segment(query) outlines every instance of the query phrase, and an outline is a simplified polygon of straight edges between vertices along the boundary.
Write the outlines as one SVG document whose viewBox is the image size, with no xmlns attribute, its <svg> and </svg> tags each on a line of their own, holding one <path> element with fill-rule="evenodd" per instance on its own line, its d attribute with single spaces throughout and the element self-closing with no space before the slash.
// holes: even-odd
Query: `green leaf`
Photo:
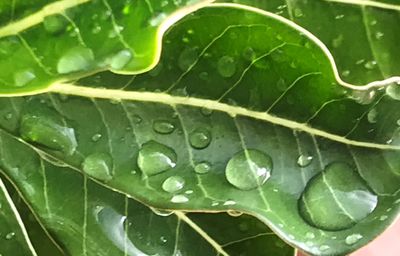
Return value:
<svg viewBox="0 0 400 256">
<path fill-rule="evenodd" d="M 218 2 L 232 2 L 257 7 L 277 14 L 287 18 L 313 33 L 328 47 L 334 57 L 339 69 L 339 73 L 344 80 L 356 84 L 361 84 L 393 76 L 399 76 L 400 68 L 397 64 L 400 54 L 398 47 L 400 29 L 398 25 L 400 21 L 400 7 L 399 2 L 394 0 L 378 1 L 318 0 L 314 1 L 272 0 L 268 1 L 252 0 L 235 0 Z"/>
<path fill-rule="evenodd" d="M 168 27 L 188 13 L 206 4 L 209 0 L 158 1 L 152 0 L 139 1 L 78 0 L 38 1 L 31 3 L 15 1 L 9 1 L 0 5 L 0 49 L 0 94 L 30 94 L 36 91 L 42 91 L 53 83 L 72 79 L 101 70 L 110 70 L 117 73 L 126 73 L 130 74 L 139 73 L 150 69 L 157 63 L 161 49 L 161 37 Z"/>
<path fill-rule="evenodd" d="M 176 25 L 165 38 L 164 55 L 158 66 L 149 73 L 134 77 L 103 73 L 78 81 L 80 85 L 61 83 L 50 88 L 49 93 L 32 97 L 1 99 L 1 112 L 6 118 L 0 120 L 3 153 L 7 151 L 0 165 L 15 183 L 19 178 L 13 170 L 13 163 L 21 163 L 24 150 L 34 150 L 47 164 L 63 166 L 66 174 L 73 175 L 73 170 L 83 173 L 110 189 L 125 194 L 153 207 L 174 210 L 215 212 L 226 211 L 244 212 L 260 219 L 289 243 L 315 255 L 338 255 L 352 251 L 369 242 L 386 228 L 398 214 L 400 169 L 399 156 L 399 94 L 396 79 L 372 82 L 364 86 L 357 86 L 343 82 L 339 77 L 331 55 L 325 46 L 309 32 L 278 16 L 234 5 L 214 5 L 197 12 Z M 59 187 L 58 181 L 66 182 L 69 191 L 84 190 L 85 186 L 78 182 L 77 188 L 58 176 L 46 183 Z M 81 202 L 77 209 L 87 209 Z M 32 163 L 23 168 L 32 170 Z M 19 187 L 23 187 L 25 182 L 19 180 Z"/>
<path fill-rule="evenodd" d="M 37 255 L 33 247 L 24 225 L 18 212 L 3 182 L 0 178 L 0 237 L 1 241 L 0 254 L 3 255 L 11 255 L 17 251 L 25 255 Z"/>
<path fill-rule="evenodd" d="M 68 255 L 197 255 L 213 255 L 217 254 L 226 255 L 225 247 L 230 250 L 236 246 L 240 249 L 268 244 L 272 247 L 266 253 L 275 252 L 279 255 L 293 255 L 293 249 L 286 245 L 261 223 L 252 218 L 245 216 L 234 218 L 221 214 L 205 217 L 200 214 L 193 215 L 195 222 L 191 220 L 192 216 L 179 212 L 156 210 L 151 210 L 138 202 L 108 189 L 90 180 L 85 176 L 73 171 L 69 168 L 42 156 L 36 151 L 2 131 L 0 136 L 2 145 L 8 145 L 10 149 L 2 154 L 3 158 L 1 165 L 7 168 L 14 166 L 14 172 L 9 172 L 24 199 L 28 201 L 39 220 L 57 240 Z M 212 229 L 216 220 L 220 226 L 229 232 L 218 238 L 218 242 L 211 237 L 216 234 L 210 231 L 211 236 L 203 230 Z M 234 251 L 231 255 L 239 255 Z"/>
</svg>

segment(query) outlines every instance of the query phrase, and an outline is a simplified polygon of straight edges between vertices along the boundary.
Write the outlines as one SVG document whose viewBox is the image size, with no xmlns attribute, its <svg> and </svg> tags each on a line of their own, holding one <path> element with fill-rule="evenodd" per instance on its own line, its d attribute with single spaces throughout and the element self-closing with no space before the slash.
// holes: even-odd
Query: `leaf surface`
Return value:
<svg viewBox="0 0 400 256">
<path fill-rule="evenodd" d="M 147 0 L 143 1 L 73 0 L 61 1 L 8 1 L 0 6 L 2 21 L 0 18 L 0 67 L 2 71 L 0 75 L 0 94 L 31 94 L 35 91 L 41 91 L 56 81 L 66 81 L 101 70 L 110 70 L 114 72 L 131 74 L 138 73 L 151 69 L 157 62 L 161 51 L 161 38 L 166 29 L 180 18 L 211 1 L 205 0 L 183 1 L 161 1 Z"/>
</svg>

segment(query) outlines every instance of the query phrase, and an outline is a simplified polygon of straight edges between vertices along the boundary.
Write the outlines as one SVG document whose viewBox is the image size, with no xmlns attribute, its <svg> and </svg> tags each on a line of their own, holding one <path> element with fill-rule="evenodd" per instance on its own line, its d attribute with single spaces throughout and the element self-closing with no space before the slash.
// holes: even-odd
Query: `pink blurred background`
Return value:
<svg viewBox="0 0 400 256">
<path fill-rule="evenodd" d="M 372 242 L 371 243 L 352 254 L 349 256 L 400 256 L 400 219 L 398 221 L 381 235 Z M 299 253 L 299 256 L 306 256 L 303 254 Z"/>
</svg>

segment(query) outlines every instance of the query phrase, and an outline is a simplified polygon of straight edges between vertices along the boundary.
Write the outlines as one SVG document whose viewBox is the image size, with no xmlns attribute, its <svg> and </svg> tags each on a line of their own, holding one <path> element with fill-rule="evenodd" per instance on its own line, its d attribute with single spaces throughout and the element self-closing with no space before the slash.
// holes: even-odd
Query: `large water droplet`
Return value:
<svg viewBox="0 0 400 256">
<path fill-rule="evenodd" d="M 348 236 L 347 236 L 345 240 L 345 243 L 348 245 L 352 245 L 356 243 L 361 239 L 364 237 L 360 234 L 353 234 Z"/>
<path fill-rule="evenodd" d="M 125 49 L 120 51 L 112 57 L 110 63 L 110 67 L 115 70 L 119 70 L 125 67 L 127 64 L 132 58 L 132 53 L 129 49 Z"/>
<path fill-rule="evenodd" d="M 217 66 L 218 71 L 221 76 L 226 78 L 230 77 L 234 75 L 236 71 L 236 65 L 235 61 L 232 57 L 228 56 L 223 56 L 223 57 L 219 59 Z"/>
<path fill-rule="evenodd" d="M 189 139 L 191 146 L 197 149 L 203 149 L 207 147 L 210 144 L 211 140 L 211 134 L 207 129 L 203 128 L 197 128 L 190 134 Z"/>
<path fill-rule="evenodd" d="M 92 50 L 88 48 L 82 46 L 78 46 L 69 50 L 62 56 L 58 62 L 57 67 L 57 71 L 61 74 L 65 74 L 73 72 L 82 71 L 88 69 L 94 60 L 94 56 Z"/>
<path fill-rule="evenodd" d="M 398 83 L 393 83 L 386 87 L 386 91 L 387 95 L 396 100 L 400 100 L 400 82 Z"/>
<path fill-rule="evenodd" d="M 162 185 L 163 190 L 170 193 L 174 193 L 180 190 L 184 187 L 185 183 L 185 181 L 182 177 L 178 176 L 171 176 L 164 181 Z"/>
<path fill-rule="evenodd" d="M 176 195 L 172 197 L 171 202 L 174 203 L 185 203 L 189 201 L 189 199 L 184 195 Z"/>
<path fill-rule="evenodd" d="M 25 71 L 20 71 L 15 73 L 14 76 L 14 85 L 18 87 L 21 87 L 26 85 L 36 78 L 36 76 L 32 70 L 23 70 Z"/>
<path fill-rule="evenodd" d="M 103 153 L 94 153 L 85 158 L 84 162 L 82 164 L 82 168 L 84 172 L 88 174 L 88 175 L 100 180 L 104 181 L 108 181 L 112 179 L 112 175 L 111 171 L 112 165 L 112 159 L 110 155 Z"/>
<path fill-rule="evenodd" d="M 58 34 L 65 31 L 66 28 L 68 23 L 67 24 L 67 20 L 61 15 L 58 14 L 54 15 L 46 16 L 43 20 L 43 25 L 46 31 L 51 34 Z"/>
<path fill-rule="evenodd" d="M 250 190 L 258 187 L 264 184 L 269 178 L 273 167 L 273 163 L 271 157 L 258 150 L 250 149 L 238 153 L 231 158 L 228 163 L 226 167 L 226 177 L 229 183 L 238 188 L 242 190 Z"/>
<path fill-rule="evenodd" d="M 150 141 L 144 144 L 143 144 L 139 152 L 137 163 L 144 175 L 149 176 L 155 175 L 163 172 L 176 166 L 177 156 L 174 150 L 169 147 L 154 141 Z"/>
<path fill-rule="evenodd" d="M 175 126 L 171 123 L 165 120 L 158 120 L 153 122 L 153 128 L 157 133 L 164 134 L 169 134 L 173 132 L 175 128 Z"/>
<path fill-rule="evenodd" d="M 344 163 L 337 162 L 328 165 L 324 171 L 316 176 L 307 184 L 306 188 L 301 197 L 299 203 L 300 212 L 304 219 L 310 224 L 321 229 L 328 230 L 340 230 L 349 228 L 369 215 L 376 207 L 378 200 L 377 196 L 372 193 L 362 178 L 351 167 Z"/>
<path fill-rule="evenodd" d="M 211 165 L 207 162 L 203 162 L 198 164 L 197 164 L 194 169 L 197 174 L 204 174 L 209 172 L 211 168 Z"/>
<path fill-rule="evenodd" d="M 41 144 L 55 150 L 61 150 L 68 154 L 72 154 L 75 152 L 77 145 L 74 129 L 72 128 L 66 127 L 55 122 L 55 121 L 45 117 L 40 117 L 33 115 L 24 115 L 21 120 L 20 131 L 22 138 L 27 140 Z"/>
<path fill-rule="evenodd" d="M 313 157 L 309 155 L 303 154 L 298 157 L 297 162 L 298 166 L 302 167 L 306 167 L 310 165 L 313 159 Z"/>
</svg>

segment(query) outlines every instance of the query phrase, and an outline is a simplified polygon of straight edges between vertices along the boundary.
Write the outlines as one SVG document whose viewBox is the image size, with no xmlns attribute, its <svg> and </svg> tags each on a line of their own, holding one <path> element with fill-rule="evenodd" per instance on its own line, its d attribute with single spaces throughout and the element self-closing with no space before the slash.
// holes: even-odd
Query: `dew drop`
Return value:
<svg viewBox="0 0 400 256">
<path fill-rule="evenodd" d="M 9 113 L 8 113 L 4 115 L 4 119 L 8 120 L 12 119 L 13 115 L 10 111 Z M 399 122 L 400 124 L 400 119 Z"/>
<path fill-rule="evenodd" d="M 43 20 L 43 25 L 46 31 L 51 34 L 58 34 L 64 32 L 67 26 L 67 20 L 61 15 L 58 14 L 54 15 L 46 16 Z"/>
<path fill-rule="evenodd" d="M 169 147 L 154 141 L 150 141 L 144 144 L 143 144 L 141 148 L 137 159 L 137 163 L 144 175 L 149 176 L 155 175 L 163 172 L 176 166 L 177 156 L 174 150 Z"/>
<path fill-rule="evenodd" d="M 159 25 L 166 19 L 167 15 L 165 13 L 161 12 L 159 13 L 158 13 L 153 17 L 151 18 L 149 22 L 150 26 L 153 26 L 154 27 Z"/>
<path fill-rule="evenodd" d="M 178 176 L 171 176 L 164 181 L 162 185 L 163 190 L 170 193 L 174 193 L 180 190 L 184 187 L 185 183 L 185 181 L 182 177 Z"/>
<path fill-rule="evenodd" d="M 387 215 L 383 215 L 381 216 L 380 216 L 379 220 L 382 221 L 386 220 L 388 217 Z"/>
<path fill-rule="evenodd" d="M 234 210 L 228 210 L 227 212 L 230 216 L 235 217 L 239 217 L 243 215 L 243 212 L 238 211 Z"/>
<path fill-rule="evenodd" d="M 210 144 L 211 140 L 211 134 L 207 129 L 203 128 L 197 128 L 190 134 L 189 139 L 191 146 L 197 149 L 203 149 L 207 147 Z"/>
<path fill-rule="evenodd" d="M 369 123 L 376 123 L 377 121 L 378 113 L 376 109 L 377 108 L 374 108 L 370 110 L 367 115 L 367 119 Z"/>
<path fill-rule="evenodd" d="M 306 238 L 309 239 L 314 239 L 315 238 L 315 234 L 311 232 L 307 232 L 306 234 Z"/>
<path fill-rule="evenodd" d="M 5 238 L 8 240 L 10 240 L 14 238 L 16 234 L 14 233 L 16 232 L 11 232 L 7 234 L 6 234 Z"/>
<path fill-rule="evenodd" d="M 22 138 L 30 141 L 35 142 L 48 147 L 55 150 L 60 150 L 70 155 L 74 153 L 76 149 L 77 145 L 74 129 L 72 128 L 66 127 L 55 122 L 55 121 L 45 117 L 40 117 L 33 115 L 24 115 L 21 120 L 20 131 Z"/>
<path fill-rule="evenodd" d="M 243 51 L 243 55 L 244 59 L 249 60 L 247 61 L 252 61 L 256 58 L 256 54 L 254 50 L 252 49 L 254 48 L 248 47 Z"/>
<path fill-rule="evenodd" d="M 202 162 L 198 164 L 197 164 L 194 169 L 197 174 L 204 174 L 209 172 L 211 168 L 211 167 L 210 163 L 206 162 Z"/>
<path fill-rule="evenodd" d="M 185 203 L 189 201 L 189 199 L 184 195 L 176 195 L 172 197 L 171 200 L 172 203 Z"/>
<path fill-rule="evenodd" d="M 160 209 L 155 208 L 151 207 L 149 207 L 152 211 L 155 214 L 162 217 L 166 217 L 172 215 L 173 213 L 173 211 Z"/>
<path fill-rule="evenodd" d="M 299 8 L 295 8 L 294 11 L 294 16 L 298 18 L 302 17 L 304 15 L 302 10 Z"/>
<path fill-rule="evenodd" d="M 363 91 L 359 91 L 355 90 L 352 94 L 352 98 L 356 100 L 359 104 L 366 105 L 367 105 L 373 102 L 376 96 L 376 92 L 375 90 Z"/>
<path fill-rule="evenodd" d="M 364 65 L 365 68 L 369 70 L 371 70 L 375 68 L 377 64 L 377 62 L 375 61 L 367 61 Z"/>
<path fill-rule="evenodd" d="M 175 129 L 175 126 L 171 123 L 165 120 L 158 120 L 153 122 L 153 128 L 155 132 L 162 134 L 168 134 L 172 133 Z"/>
<path fill-rule="evenodd" d="M 303 155 L 303 154 L 299 156 L 297 160 L 297 163 L 299 167 L 306 167 L 310 165 L 313 159 L 313 157 L 309 155 Z"/>
<path fill-rule="evenodd" d="M 236 65 L 235 61 L 232 57 L 228 56 L 224 56 L 220 58 L 218 62 L 217 67 L 219 74 L 223 77 L 228 78 L 234 75 L 236 71 Z"/>
<path fill-rule="evenodd" d="M 254 189 L 262 185 L 270 178 L 273 165 L 271 157 L 258 150 L 249 149 L 238 153 L 233 156 L 229 161 L 226 167 L 225 174 L 228 182 L 237 188 L 243 190 L 249 190 Z"/>
<path fill-rule="evenodd" d="M 71 49 L 66 52 L 60 59 L 57 64 L 57 72 L 61 74 L 65 74 L 74 72 L 81 71 L 88 69 L 94 60 L 94 56 L 92 50 L 88 48 L 82 46 L 78 46 Z"/>
<path fill-rule="evenodd" d="M 191 66 L 191 65 L 195 63 L 198 56 L 197 50 L 192 48 L 188 48 L 184 50 L 183 50 L 179 57 L 178 61 L 178 65 L 181 70 L 183 71 L 187 71 Z"/>
<path fill-rule="evenodd" d="M 348 245 L 352 245 L 356 243 L 361 239 L 364 237 L 360 234 L 353 234 L 348 236 L 347 236 L 345 240 L 345 243 Z"/>
<path fill-rule="evenodd" d="M 97 179 L 102 181 L 106 181 L 106 182 L 112 179 L 112 175 L 111 171 L 112 165 L 112 160 L 111 156 L 105 153 L 94 153 L 85 158 L 85 159 L 82 164 L 82 168 L 84 172 L 93 177 Z"/>
<path fill-rule="evenodd" d="M 396 83 L 393 83 L 386 87 L 386 94 L 390 97 L 396 100 L 400 100 L 400 82 Z"/>
<path fill-rule="evenodd" d="M 358 173 L 345 163 L 336 162 L 327 166 L 323 172 L 319 173 L 308 183 L 304 192 L 299 200 L 299 207 L 301 216 L 311 225 L 324 230 L 330 230 L 335 231 L 349 228 L 369 215 L 375 208 L 378 201 L 378 197 L 370 191 L 364 180 L 360 177 Z"/>
<path fill-rule="evenodd" d="M 330 249 L 331 248 L 327 245 L 321 245 L 319 248 L 320 251 L 325 251 Z"/>
<path fill-rule="evenodd" d="M 92 139 L 93 142 L 97 142 L 98 141 L 102 138 L 102 134 L 98 133 L 97 133 L 93 135 L 91 139 Z"/>
<path fill-rule="evenodd" d="M 129 49 L 125 49 L 120 51 L 112 57 L 110 63 L 110 67 L 115 70 L 119 70 L 125 67 L 129 62 L 132 58 L 132 53 Z"/>
<path fill-rule="evenodd" d="M 28 84 L 36 78 L 36 76 L 32 70 L 23 70 L 25 71 L 20 71 L 15 73 L 14 76 L 14 85 L 18 87 L 20 87 L 24 86 Z"/>
<path fill-rule="evenodd" d="M 207 117 L 212 115 L 213 111 L 212 109 L 206 108 L 201 108 L 201 113 L 205 116 Z"/>
</svg>

